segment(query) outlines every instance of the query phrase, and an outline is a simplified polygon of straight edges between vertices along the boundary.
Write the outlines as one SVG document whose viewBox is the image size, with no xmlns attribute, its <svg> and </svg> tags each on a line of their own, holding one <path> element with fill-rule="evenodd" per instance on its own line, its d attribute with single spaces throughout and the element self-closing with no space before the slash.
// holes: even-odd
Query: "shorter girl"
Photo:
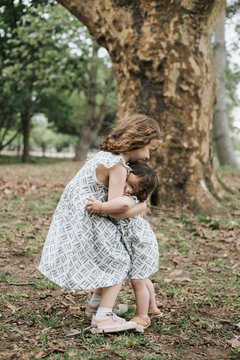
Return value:
<svg viewBox="0 0 240 360">
<path fill-rule="evenodd" d="M 104 202 L 87 197 L 88 202 L 87 208 L 91 213 L 107 212 L 112 217 L 117 219 L 111 219 L 118 227 L 122 235 L 122 240 L 131 258 L 131 267 L 129 274 L 136 298 L 137 310 L 137 316 L 130 320 L 138 323 L 138 329 L 141 330 L 149 326 L 151 322 L 148 314 L 160 315 L 160 311 L 156 305 L 154 289 L 152 282 L 147 277 L 158 270 L 158 248 L 156 238 L 148 222 L 140 216 L 135 216 L 143 211 L 146 207 L 146 203 L 144 202 L 157 185 L 157 176 L 153 169 L 152 169 L 144 163 L 139 162 L 130 164 L 131 171 L 128 176 L 124 188 L 124 196 L 112 199 L 111 201 Z M 87 303 L 86 308 L 87 314 L 93 315 L 94 309 L 96 313 L 97 307 L 92 307 L 91 303 Z M 129 216 L 130 219 L 124 218 Z M 92 322 L 94 325 L 94 317 Z"/>
</svg>

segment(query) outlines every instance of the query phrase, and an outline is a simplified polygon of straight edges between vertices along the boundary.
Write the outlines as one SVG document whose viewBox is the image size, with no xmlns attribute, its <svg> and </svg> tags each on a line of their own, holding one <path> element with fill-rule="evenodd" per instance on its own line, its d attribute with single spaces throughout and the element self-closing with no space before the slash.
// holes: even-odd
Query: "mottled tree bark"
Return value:
<svg viewBox="0 0 240 360">
<path fill-rule="evenodd" d="M 226 100 L 225 74 L 226 66 L 226 59 L 225 36 L 225 8 L 215 29 L 215 45 L 214 58 L 215 68 L 217 72 L 219 80 L 217 101 L 214 107 L 213 120 L 213 135 L 216 145 L 218 159 L 221 165 L 227 165 L 235 167 L 238 167 L 231 140 L 229 132 L 228 118 Z"/>
<path fill-rule="evenodd" d="M 160 179 L 160 184 L 158 189 L 157 204 L 168 206 L 187 204 L 195 213 L 214 214 L 227 214 L 226 209 L 220 205 L 219 200 L 227 197 L 227 193 L 222 187 L 218 180 L 213 164 L 211 136 L 213 105 L 216 99 L 215 76 L 213 69 L 212 55 L 209 43 L 209 38 L 225 5 L 225 0 L 184 0 L 180 1 L 158 0 L 153 1 L 141 0 L 90 0 L 86 1 L 74 0 L 57 0 L 62 4 L 86 25 L 98 43 L 106 48 L 111 56 L 118 85 L 119 118 L 129 114 L 137 112 L 150 115 L 158 121 L 161 127 L 163 141 L 157 152 L 152 158 L 152 163 L 157 171 Z"/>
</svg>

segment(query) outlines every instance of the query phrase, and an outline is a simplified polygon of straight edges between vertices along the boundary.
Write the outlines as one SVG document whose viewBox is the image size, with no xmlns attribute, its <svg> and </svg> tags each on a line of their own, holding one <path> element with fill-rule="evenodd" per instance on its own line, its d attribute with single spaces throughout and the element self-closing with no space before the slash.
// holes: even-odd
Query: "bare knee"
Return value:
<svg viewBox="0 0 240 360">
<path fill-rule="evenodd" d="M 142 288 L 146 286 L 146 279 L 131 279 L 131 283 L 134 290 L 137 290 Z"/>
</svg>

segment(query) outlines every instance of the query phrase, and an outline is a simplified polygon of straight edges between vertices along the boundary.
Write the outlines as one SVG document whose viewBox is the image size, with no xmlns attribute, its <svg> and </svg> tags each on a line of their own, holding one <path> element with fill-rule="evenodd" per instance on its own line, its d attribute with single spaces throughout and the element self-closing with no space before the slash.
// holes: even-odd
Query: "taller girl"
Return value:
<svg viewBox="0 0 240 360">
<path fill-rule="evenodd" d="M 103 288 L 100 303 L 100 308 L 110 310 L 102 319 L 101 327 L 105 332 L 122 331 L 136 327 L 135 322 L 128 322 L 114 315 L 111 311 L 121 287 L 122 281 L 127 277 L 130 266 L 130 257 L 121 240 L 121 233 L 106 213 L 90 213 L 86 207 L 86 198 L 93 198 L 104 201 L 123 196 L 126 178 L 130 169 L 128 163 L 149 159 L 151 151 L 157 148 L 160 138 L 160 130 L 156 121 L 146 115 L 136 114 L 120 121 L 117 127 L 113 129 L 100 146 L 100 150 L 95 157 L 88 161 L 68 184 L 63 193 L 54 214 L 44 247 L 39 269 L 43 274 L 63 288 L 81 290 Z"/>
</svg>

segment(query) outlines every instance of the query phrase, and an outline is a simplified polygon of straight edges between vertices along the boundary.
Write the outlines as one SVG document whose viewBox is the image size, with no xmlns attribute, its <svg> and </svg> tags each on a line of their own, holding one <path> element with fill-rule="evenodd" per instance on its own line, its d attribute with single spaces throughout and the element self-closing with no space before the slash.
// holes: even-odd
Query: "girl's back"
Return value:
<svg viewBox="0 0 240 360">
<path fill-rule="evenodd" d="M 121 236 L 120 232 L 116 226 L 107 215 L 91 214 L 86 208 L 86 197 L 92 196 L 102 201 L 106 201 L 108 194 L 108 188 L 97 180 L 96 173 L 97 168 L 101 163 L 107 170 L 120 162 L 126 167 L 126 174 L 129 168 L 122 155 L 116 155 L 109 152 L 100 151 L 96 156 L 86 163 L 69 183 L 65 189 L 54 214 L 44 247 L 40 264 L 39 269 L 48 278 L 64 288 L 83 290 L 105 287 L 120 283 L 126 278 L 130 263 L 130 257 L 121 241 Z"/>
<path fill-rule="evenodd" d="M 100 199 L 103 195 L 103 200 L 105 200 L 105 196 L 108 194 L 107 183 L 108 181 L 107 176 L 97 176 L 97 170 L 98 166 L 103 167 L 107 170 L 117 164 L 121 161 L 129 172 L 130 168 L 126 163 L 123 155 L 117 155 L 110 152 L 100 151 L 91 159 L 86 163 L 68 184 L 64 192 L 73 191 L 79 193 L 85 198 L 93 194 L 96 199 Z"/>
</svg>

